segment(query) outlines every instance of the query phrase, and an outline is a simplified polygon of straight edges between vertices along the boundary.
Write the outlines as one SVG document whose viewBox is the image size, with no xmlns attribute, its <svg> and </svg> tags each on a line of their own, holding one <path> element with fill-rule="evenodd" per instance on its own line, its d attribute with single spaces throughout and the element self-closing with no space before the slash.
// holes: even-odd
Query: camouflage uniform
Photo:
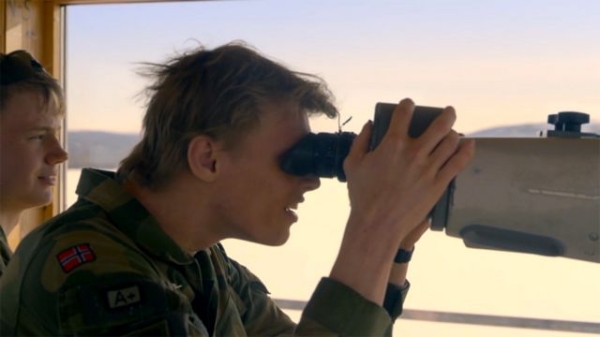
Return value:
<svg viewBox="0 0 600 337">
<path fill-rule="evenodd" d="M 234 336 L 257 335 L 381 335 L 390 333 L 392 319 L 386 310 L 362 297 L 351 289 L 328 278 L 321 279 L 297 326 L 272 301 L 261 281 L 244 267 L 227 257 L 219 244 L 193 255 L 184 251 L 164 233 L 154 218 L 116 180 L 113 173 L 85 169 L 77 189 L 79 199 L 74 206 L 28 235 L 19 246 L 0 284 L 0 334 L 73 335 L 185 335 L 204 336 L 215 335 Z M 391 305 L 399 315 L 404 293 Z"/>
<path fill-rule="evenodd" d="M 8 241 L 2 228 L 0 226 L 0 278 L 4 272 L 11 257 L 11 251 L 8 245 Z"/>
</svg>

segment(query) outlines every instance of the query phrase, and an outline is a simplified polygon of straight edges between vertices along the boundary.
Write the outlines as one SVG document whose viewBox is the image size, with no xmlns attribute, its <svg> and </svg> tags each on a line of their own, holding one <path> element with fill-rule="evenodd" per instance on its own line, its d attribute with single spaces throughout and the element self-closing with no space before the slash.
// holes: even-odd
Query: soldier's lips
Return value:
<svg viewBox="0 0 600 337">
<path fill-rule="evenodd" d="M 56 175 L 47 175 L 43 176 L 39 176 L 38 178 L 43 184 L 51 186 L 55 186 L 56 184 Z"/>
<path fill-rule="evenodd" d="M 297 204 L 292 205 L 292 206 L 284 208 L 285 211 L 287 215 L 291 218 L 292 222 L 296 222 L 298 221 L 298 217 L 295 211 L 297 208 Z"/>
</svg>

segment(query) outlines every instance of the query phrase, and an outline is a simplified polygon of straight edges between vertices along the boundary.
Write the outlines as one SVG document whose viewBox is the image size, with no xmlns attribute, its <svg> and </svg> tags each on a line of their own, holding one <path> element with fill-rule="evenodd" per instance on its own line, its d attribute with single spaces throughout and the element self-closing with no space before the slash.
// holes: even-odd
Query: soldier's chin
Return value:
<svg viewBox="0 0 600 337">
<path fill-rule="evenodd" d="M 46 189 L 48 190 L 45 190 L 35 194 L 36 195 L 31 195 L 25 203 L 29 205 L 29 208 L 38 207 L 49 205 L 52 201 L 52 190 L 50 189 Z"/>
<path fill-rule="evenodd" d="M 290 235 L 290 231 L 286 229 L 286 231 L 278 233 L 279 235 L 267 238 L 261 242 L 262 244 L 275 247 L 277 246 L 281 246 L 286 243 L 289 239 Z"/>
</svg>

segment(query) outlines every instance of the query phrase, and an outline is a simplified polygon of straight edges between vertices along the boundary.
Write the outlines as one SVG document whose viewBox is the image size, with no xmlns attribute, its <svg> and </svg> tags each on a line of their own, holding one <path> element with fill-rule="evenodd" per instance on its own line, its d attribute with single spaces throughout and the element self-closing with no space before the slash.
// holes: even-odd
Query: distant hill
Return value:
<svg viewBox="0 0 600 337">
<path fill-rule="evenodd" d="M 68 167 L 73 168 L 93 167 L 100 168 L 116 168 L 121 160 L 129 154 L 133 147 L 139 140 L 140 136 L 136 134 L 127 134 L 98 131 L 69 131 L 67 137 L 67 150 L 69 154 Z"/>
<path fill-rule="evenodd" d="M 72 131 L 68 133 L 67 147 L 69 154 L 68 168 L 94 167 L 99 168 L 116 168 L 121 160 L 130 153 L 133 147 L 139 140 L 140 136 L 136 134 L 126 134 L 96 131 Z M 527 124 L 511 125 L 486 129 L 467 134 L 467 136 L 472 137 L 539 137 L 540 130 L 549 130 L 550 124 Z M 600 124 L 592 124 L 584 125 L 583 132 L 600 133 Z"/>
<path fill-rule="evenodd" d="M 523 124 L 503 126 L 485 129 L 468 134 L 469 137 L 539 137 L 540 131 L 547 130 L 552 130 L 553 126 L 548 124 L 541 123 L 537 124 L 533 123 L 534 124 Z M 600 124 L 587 124 L 582 127 L 582 132 L 600 134 Z"/>
</svg>

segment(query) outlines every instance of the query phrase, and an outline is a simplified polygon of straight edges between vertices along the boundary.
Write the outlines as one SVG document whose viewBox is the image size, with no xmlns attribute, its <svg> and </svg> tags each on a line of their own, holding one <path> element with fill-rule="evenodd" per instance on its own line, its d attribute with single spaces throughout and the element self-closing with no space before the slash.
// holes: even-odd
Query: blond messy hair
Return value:
<svg viewBox="0 0 600 337">
<path fill-rule="evenodd" d="M 224 141 L 227 146 L 235 147 L 236 143 L 244 134 L 258 123 L 262 105 L 267 102 L 287 101 L 296 104 L 307 114 L 324 114 L 332 118 L 339 114 L 333 102 L 333 96 L 322 79 L 316 76 L 293 71 L 278 63 L 263 56 L 243 42 L 235 42 L 210 50 L 202 47 L 172 58 L 163 64 L 150 64 L 142 74 L 155 80 L 146 90 L 149 99 L 143 123 L 142 139 L 122 162 L 118 171 L 120 177 L 133 179 L 144 187 L 156 189 L 167 184 L 176 173 L 187 168 L 187 151 L 190 140 L 200 134 Z"/>
</svg>

